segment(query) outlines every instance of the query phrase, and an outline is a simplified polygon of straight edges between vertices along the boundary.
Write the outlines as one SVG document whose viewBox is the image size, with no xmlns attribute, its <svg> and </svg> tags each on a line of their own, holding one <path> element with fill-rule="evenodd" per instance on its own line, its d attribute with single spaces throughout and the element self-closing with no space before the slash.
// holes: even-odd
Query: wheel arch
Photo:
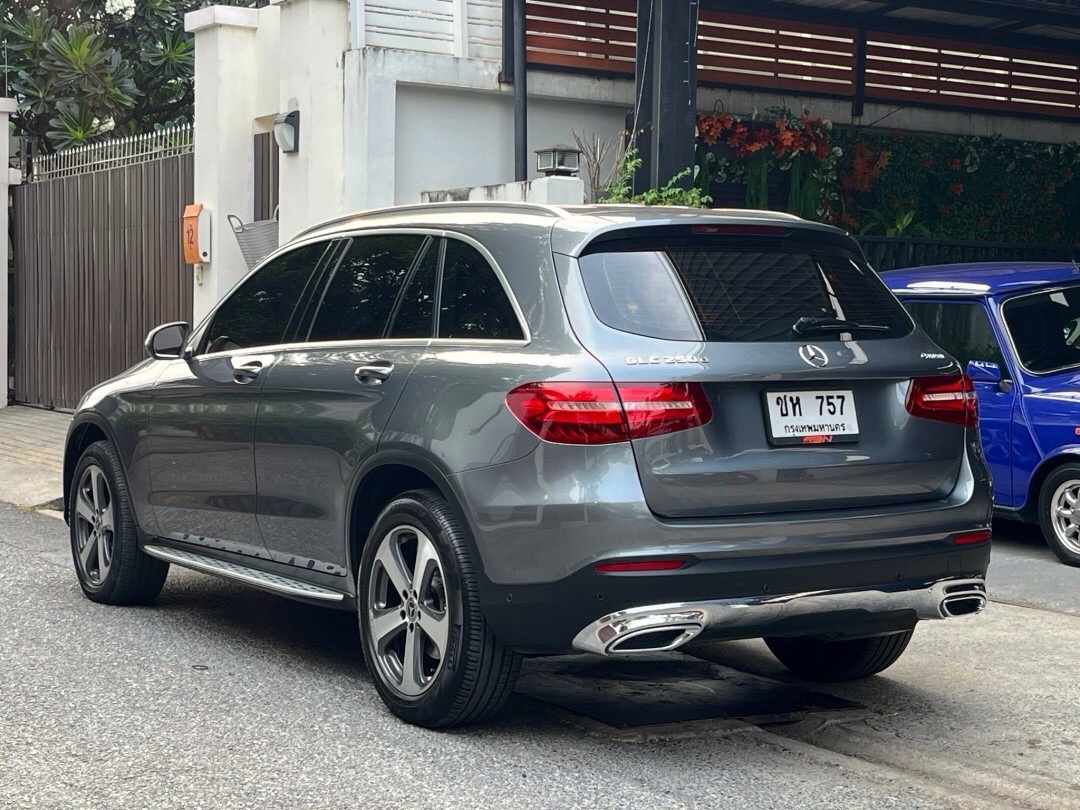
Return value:
<svg viewBox="0 0 1080 810">
<path fill-rule="evenodd" d="M 1080 445 L 1070 445 L 1056 450 L 1050 455 L 1043 459 L 1033 472 L 1029 480 L 1025 503 L 1019 508 L 1020 515 L 1025 521 L 1037 523 L 1039 518 L 1038 513 L 1039 496 L 1043 485 L 1048 477 L 1057 469 L 1067 464 L 1080 464 Z"/>
<path fill-rule="evenodd" d="M 462 526 L 466 528 L 465 535 L 474 559 L 479 561 L 472 532 L 460 499 L 449 478 L 436 464 L 418 455 L 406 452 L 395 451 L 378 455 L 363 466 L 357 474 L 349 504 L 347 517 L 348 535 L 348 569 L 356 576 L 361 555 L 369 533 L 383 507 L 394 497 L 408 491 L 418 489 L 431 489 L 437 492 L 447 501 Z"/>
<path fill-rule="evenodd" d="M 105 419 L 94 413 L 88 412 L 76 415 L 69 430 L 65 446 L 63 461 L 63 500 L 65 520 L 70 521 L 68 510 L 71 485 L 75 470 L 82 455 L 88 447 L 98 441 L 107 440 L 115 447 L 117 446 L 112 430 Z"/>
</svg>

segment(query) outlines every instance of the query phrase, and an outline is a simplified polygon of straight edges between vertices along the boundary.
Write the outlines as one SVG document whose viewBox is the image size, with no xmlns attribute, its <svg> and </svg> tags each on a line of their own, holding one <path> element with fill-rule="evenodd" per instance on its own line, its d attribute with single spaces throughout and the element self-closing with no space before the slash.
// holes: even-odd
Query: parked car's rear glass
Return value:
<svg viewBox="0 0 1080 810">
<path fill-rule="evenodd" d="M 1025 368 L 1033 372 L 1043 373 L 1080 365 L 1080 285 L 1018 296 L 1005 302 L 1002 308 L 1003 317 L 1016 349 L 1018 359 Z"/>
<path fill-rule="evenodd" d="M 710 244 L 695 245 L 682 241 L 642 249 L 639 243 L 631 249 L 592 253 L 580 259 L 584 283 L 596 316 L 606 325 L 625 332 L 664 339 L 742 342 L 845 339 L 849 332 L 831 327 L 836 320 L 868 326 L 853 333 L 859 339 L 893 338 L 913 331 L 911 319 L 872 270 L 852 254 L 828 248 L 791 250 Z M 792 328 L 804 318 L 802 333 Z"/>
</svg>

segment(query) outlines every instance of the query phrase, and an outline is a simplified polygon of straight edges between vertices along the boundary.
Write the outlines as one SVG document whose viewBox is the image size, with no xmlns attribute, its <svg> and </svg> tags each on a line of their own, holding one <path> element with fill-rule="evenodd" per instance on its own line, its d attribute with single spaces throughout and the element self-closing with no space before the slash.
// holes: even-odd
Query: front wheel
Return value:
<svg viewBox="0 0 1080 810">
<path fill-rule="evenodd" d="M 1069 565 L 1080 566 L 1080 465 L 1066 464 L 1053 471 L 1044 482 L 1040 491 L 1039 504 L 1039 522 L 1044 537 L 1049 547 L 1060 560 Z"/>
<path fill-rule="evenodd" d="M 89 446 L 83 453 L 75 470 L 69 495 L 70 542 L 75 571 L 84 594 L 93 601 L 113 605 L 145 604 L 153 600 L 163 587 L 169 568 L 169 564 L 144 554 L 138 546 L 138 532 L 121 462 L 114 448 L 107 441 L 99 441 Z"/>
<path fill-rule="evenodd" d="M 867 638 L 828 641 L 811 637 L 784 637 L 764 638 L 765 643 L 781 663 L 799 677 L 809 680 L 827 682 L 849 681 L 868 677 L 882 671 L 897 661 L 905 650 L 913 634 L 913 629 L 887 635 Z"/>
<path fill-rule="evenodd" d="M 359 615 L 365 660 L 383 701 L 403 721 L 429 728 L 443 728 L 481 722 L 496 712 L 512 692 L 521 663 L 520 655 L 498 642 L 481 613 L 475 568 L 458 522 L 446 501 L 434 491 L 418 490 L 399 496 L 382 511 L 365 544 L 357 581 Z"/>
</svg>

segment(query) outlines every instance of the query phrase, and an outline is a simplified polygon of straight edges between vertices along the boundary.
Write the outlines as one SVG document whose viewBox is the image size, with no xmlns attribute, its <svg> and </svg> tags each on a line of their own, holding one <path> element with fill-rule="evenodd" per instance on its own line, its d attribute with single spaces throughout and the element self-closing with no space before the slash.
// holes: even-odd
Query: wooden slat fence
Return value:
<svg viewBox="0 0 1080 810">
<path fill-rule="evenodd" d="M 192 319 L 192 269 L 181 260 L 180 227 L 183 206 L 193 198 L 193 154 L 189 154 L 60 179 L 28 183 L 14 188 L 15 344 L 15 398 L 16 402 L 65 409 L 73 408 L 86 390 L 144 358 L 143 341 L 150 328 L 163 322 Z"/>
<path fill-rule="evenodd" d="M 867 36 L 863 100 L 887 103 L 900 102 L 914 106 L 942 106 L 1070 119 L 1080 117 L 1080 55 L 1044 54 L 1033 51 L 931 38 L 869 32 Z M 704 85 L 786 92 L 855 100 L 856 96 L 856 29 L 702 9 L 699 16 L 698 45 L 698 81 Z M 526 6 L 528 60 L 532 67 L 623 77 L 633 76 L 636 45 L 636 0 L 597 0 L 587 6 L 565 0 L 530 0 Z"/>
</svg>

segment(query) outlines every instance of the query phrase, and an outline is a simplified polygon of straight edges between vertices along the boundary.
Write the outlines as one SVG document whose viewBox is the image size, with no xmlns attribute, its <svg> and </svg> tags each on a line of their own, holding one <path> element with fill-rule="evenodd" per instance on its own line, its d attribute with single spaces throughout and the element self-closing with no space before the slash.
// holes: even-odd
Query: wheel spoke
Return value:
<svg viewBox="0 0 1080 810">
<path fill-rule="evenodd" d="M 1064 506 L 1059 506 L 1056 511 L 1058 516 L 1067 519 L 1071 519 L 1073 513 L 1071 509 Z"/>
<path fill-rule="evenodd" d="M 371 628 L 372 636 L 380 653 L 385 652 L 386 646 L 407 624 L 406 620 L 401 617 L 399 608 L 396 608 L 377 613 L 373 612 L 371 618 Z"/>
<path fill-rule="evenodd" d="M 388 576 L 399 597 L 410 588 L 410 574 L 400 556 L 397 543 L 389 539 L 381 544 L 376 559 Z"/>
<path fill-rule="evenodd" d="M 422 661 L 423 645 L 419 643 L 418 634 L 414 631 L 407 633 L 402 664 L 402 690 L 409 695 L 419 694 L 423 690 Z"/>
<path fill-rule="evenodd" d="M 434 645 L 438 652 L 438 658 L 444 660 L 449 632 L 449 618 L 447 610 L 438 613 L 424 605 L 419 605 L 418 625 Z"/>
<path fill-rule="evenodd" d="M 424 593 L 426 583 L 430 580 L 430 571 L 438 566 L 438 557 L 434 545 L 427 537 L 417 534 L 417 546 L 416 563 L 414 567 L 412 579 L 412 588 L 418 595 Z"/>
<path fill-rule="evenodd" d="M 91 559 L 96 555 L 101 553 L 96 551 L 101 542 L 98 537 L 91 533 L 87 537 L 84 545 L 79 551 L 80 559 L 83 571 L 89 576 L 89 567 Z"/>
<path fill-rule="evenodd" d="M 1080 526 L 1074 523 L 1070 523 L 1064 527 L 1064 534 L 1068 537 L 1076 537 L 1080 531 Z"/>
<path fill-rule="evenodd" d="M 104 474 L 98 467 L 91 467 L 91 484 L 93 505 L 96 511 L 100 511 L 106 507 L 107 495 L 107 485 L 104 480 Z"/>
<path fill-rule="evenodd" d="M 101 523 L 99 528 L 99 532 L 103 532 L 107 531 L 111 533 L 115 533 L 114 524 L 114 512 L 112 504 L 109 505 L 101 516 Z"/>
<path fill-rule="evenodd" d="M 75 500 L 75 511 L 76 515 L 88 524 L 92 525 L 94 516 L 93 506 L 89 503 L 81 487 Z"/>
<path fill-rule="evenodd" d="M 97 548 L 98 571 L 99 579 L 104 580 L 109 567 L 109 562 L 107 552 L 107 544 L 104 536 L 99 533 L 96 544 Z"/>
</svg>

